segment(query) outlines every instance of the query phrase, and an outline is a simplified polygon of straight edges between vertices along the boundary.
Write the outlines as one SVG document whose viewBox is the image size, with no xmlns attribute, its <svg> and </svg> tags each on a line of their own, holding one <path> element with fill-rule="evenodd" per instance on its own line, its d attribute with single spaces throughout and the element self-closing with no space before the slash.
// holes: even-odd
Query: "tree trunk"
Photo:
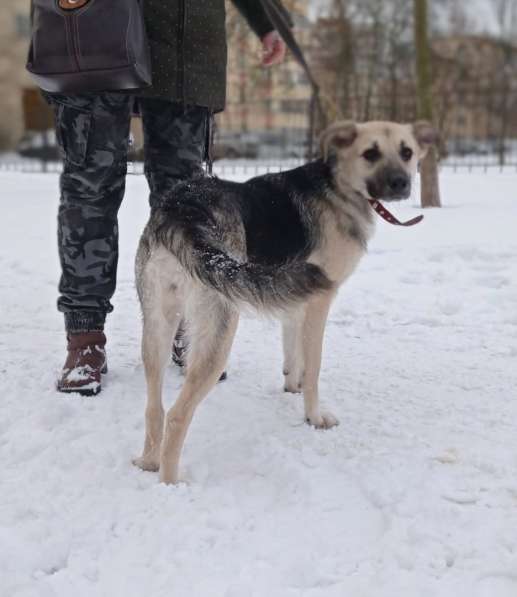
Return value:
<svg viewBox="0 0 517 597">
<path fill-rule="evenodd" d="M 416 55 L 418 118 L 432 121 L 431 77 L 430 68 L 430 55 L 428 41 L 428 13 L 427 0 L 414 0 L 414 30 Z M 441 207 L 438 173 L 437 156 L 437 150 L 433 146 L 421 164 L 421 207 Z"/>
</svg>

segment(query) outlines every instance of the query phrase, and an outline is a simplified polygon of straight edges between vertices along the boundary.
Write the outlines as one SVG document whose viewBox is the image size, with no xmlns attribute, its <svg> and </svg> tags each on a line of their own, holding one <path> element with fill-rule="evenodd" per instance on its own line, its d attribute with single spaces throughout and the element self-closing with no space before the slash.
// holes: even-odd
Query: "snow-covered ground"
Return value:
<svg viewBox="0 0 517 597">
<path fill-rule="evenodd" d="M 329 320 L 321 379 L 323 401 L 341 420 L 341 426 L 324 433 L 303 425 L 301 398 L 282 394 L 280 337 L 274 321 L 243 319 L 232 354 L 228 381 L 215 389 L 196 414 L 182 460 L 182 484 L 176 487 L 159 485 L 156 475 L 133 468 L 131 458 L 139 453 L 143 438 L 144 377 L 139 355 L 140 321 L 131 268 L 137 240 L 146 218 L 146 185 L 142 177 L 130 177 L 121 216 L 121 256 L 115 308 L 108 325 L 110 370 L 102 395 L 91 399 L 59 395 L 52 387 L 64 355 L 63 323 L 54 308 L 58 267 L 55 247 L 56 175 L 0 174 L 0 335 L 0 596 L 9 597 L 517 597 L 517 173 L 445 173 L 442 178 L 445 209 L 426 212 L 424 223 L 408 230 L 380 222 L 368 255 L 338 298 Z M 171 403 L 182 380 L 171 366 L 166 383 L 166 402 Z M 417 213 L 415 199 L 393 210 L 405 219 Z"/>
</svg>

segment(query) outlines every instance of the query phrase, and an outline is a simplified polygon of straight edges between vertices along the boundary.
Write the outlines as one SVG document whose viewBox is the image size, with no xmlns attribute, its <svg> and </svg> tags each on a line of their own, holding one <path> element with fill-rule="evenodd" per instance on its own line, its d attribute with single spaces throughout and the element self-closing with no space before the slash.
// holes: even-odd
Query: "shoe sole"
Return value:
<svg viewBox="0 0 517 597">
<path fill-rule="evenodd" d="M 100 383 L 96 388 L 78 388 L 80 387 L 75 388 L 61 387 L 57 383 L 56 387 L 57 391 L 67 394 L 78 394 L 82 396 L 94 396 L 99 394 L 102 388 Z M 103 365 L 105 366 L 101 369 L 101 374 L 106 374 L 108 371 L 107 365 Z"/>
</svg>

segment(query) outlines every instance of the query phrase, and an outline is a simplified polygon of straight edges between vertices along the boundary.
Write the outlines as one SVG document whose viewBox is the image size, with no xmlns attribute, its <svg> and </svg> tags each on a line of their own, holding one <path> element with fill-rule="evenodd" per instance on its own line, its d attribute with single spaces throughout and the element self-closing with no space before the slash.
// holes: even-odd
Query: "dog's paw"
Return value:
<svg viewBox="0 0 517 597">
<path fill-rule="evenodd" d="M 297 383 L 287 382 L 287 379 L 284 385 L 284 392 L 289 393 L 295 394 L 299 394 L 303 391 L 301 383 Z"/>
<path fill-rule="evenodd" d="M 152 472 L 157 472 L 160 468 L 158 459 L 147 456 L 141 456 L 143 457 L 136 458 L 132 460 L 133 465 L 134 465 L 141 469 L 145 471 Z"/>
<path fill-rule="evenodd" d="M 177 471 L 169 471 L 160 469 L 159 482 L 168 485 L 174 485 L 179 483 L 179 477 Z"/>
<path fill-rule="evenodd" d="M 319 412 L 314 415 L 306 417 L 306 422 L 317 429 L 329 429 L 335 426 L 339 425 L 339 420 L 335 416 L 328 412 Z"/>
</svg>

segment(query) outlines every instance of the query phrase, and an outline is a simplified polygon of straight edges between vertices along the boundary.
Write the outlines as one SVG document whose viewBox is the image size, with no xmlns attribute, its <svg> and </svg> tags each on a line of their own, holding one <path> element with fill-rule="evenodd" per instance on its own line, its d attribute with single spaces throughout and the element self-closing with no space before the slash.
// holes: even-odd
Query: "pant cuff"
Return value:
<svg viewBox="0 0 517 597">
<path fill-rule="evenodd" d="M 64 313 L 66 331 L 70 333 L 81 333 L 95 331 L 103 331 L 105 322 L 106 314 L 101 312 L 86 312 L 73 311 Z"/>
</svg>

